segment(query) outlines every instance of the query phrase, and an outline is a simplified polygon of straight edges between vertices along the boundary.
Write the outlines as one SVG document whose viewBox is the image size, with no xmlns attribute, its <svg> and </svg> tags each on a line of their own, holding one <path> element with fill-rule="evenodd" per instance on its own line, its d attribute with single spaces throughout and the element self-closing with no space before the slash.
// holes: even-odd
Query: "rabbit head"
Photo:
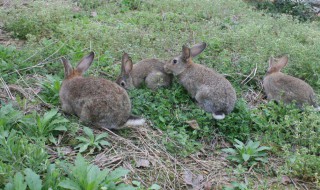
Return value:
<svg viewBox="0 0 320 190">
<path fill-rule="evenodd" d="M 283 56 L 276 60 L 272 57 L 269 58 L 269 68 L 267 70 L 267 75 L 274 73 L 279 73 L 283 67 L 285 67 L 288 63 L 288 57 L 287 55 L 283 55 Z"/>
<path fill-rule="evenodd" d="M 131 75 L 132 67 L 133 69 L 133 64 L 131 59 L 127 53 L 124 53 L 122 57 L 121 72 L 116 81 L 117 85 L 118 84 L 122 87 L 126 89 L 130 89 L 134 88 L 133 80 Z"/>
<path fill-rule="evenodd" d="M 206 47 L 206 43 L 202 42 L 195 45 L 191 48 L 188 47 L 184 45 L 182 47 L 182 54 L 179 56 L 175 57 L 167 62 L 164 66 L 164 68 L 165 72 L 170 73 L 171 73 L 174 75 L 178 75 L 182 73 L 189 65 L 193 63 L 192 60 L 192 58 L 196 56 L 202 52 Z"/>
<path fill-rule="evenodd" d="M 94 57 L 94 52 L 92 52 L 87 56 L 86 56 L 80 61 L 75 69 L 72 66 L 68 60 L 63 57 L 62 60 L 64 67 L 64 77 L 65 79 L 69 79 L 77 77 L 81 77 L 88 69 L 91 65 L 93 61 Z"/>
</svg>

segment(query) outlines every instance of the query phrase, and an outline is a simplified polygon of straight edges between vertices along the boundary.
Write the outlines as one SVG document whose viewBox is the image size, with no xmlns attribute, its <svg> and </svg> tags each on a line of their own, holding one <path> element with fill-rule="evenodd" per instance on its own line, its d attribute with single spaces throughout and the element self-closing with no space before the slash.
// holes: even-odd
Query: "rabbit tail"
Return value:
<svg viewBox="0 0 320 190">
<path fill-rule="evenodd" d="M 125 124 L 125 126 L 140 126 L 144 125 L 145 121 L 146 120 L 137 116 L 131 115 Z"/>
<path fill-rule="evenodd" d="M 215 112 L 217 113 L 212 113 L 213 118 L 217 120 L 221 120 L 225 118 L 225 114 L 220 112 Z"/>
</svg>

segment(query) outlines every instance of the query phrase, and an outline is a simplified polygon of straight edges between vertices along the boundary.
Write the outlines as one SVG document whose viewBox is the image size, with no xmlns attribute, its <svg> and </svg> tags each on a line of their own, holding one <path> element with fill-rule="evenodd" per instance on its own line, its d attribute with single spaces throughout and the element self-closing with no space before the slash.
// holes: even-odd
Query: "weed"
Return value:
<svg viewBox="0 0 320 190">
<path fill-rule="evenodd" d="M 48 155 L 44 148 L 44 143 L 40 141 L 36 141 L 31 144 L 25 137 L 20 135 L 13 129 L 9 133 L 8 131 L 4 131 L 0 133 L 0 158 L 2 162 L 6 164 L 11 165 L 11 172 L 15 170 L 19 171 L 25 168 L 30 168 L 36 171 L 42 171 L 46 168 Z"/>
<path fill-rule="evenodd" d="M 87 137 L 87 138 L 82 136 L 78 137 L 75 138 L 81 142 L 81 143 L 74 148 L 79 148 L 79 151 L 80 153 L 85 151 L 90 147 L 91 147 L 91 151 L 89 152 L 93 152 L 96 147 L 99 151 L 101 150 L 101 146 L 108 146 L 111 144 L 107 141 L 102 139 L 107 138 L 108 134 L 106 133 L 102 133 L 96 136 L 93 133 L 92 129 L 88 128 L 89 127 L 84 127 L 83 130 Z"/>
<path fill-rule="evenodd" d="M 246 186 L 248 185 L 242 182 L 238 182 L 234 181 L 232 182 L 231 183 L 232 187 L 224 187 L 223 190 L 248 190 L 250 189 Z"/>
<path fill-rule="evenodd" d="M 146 189 L 141 186 L 141 182 L 137 181 L 132 181 L 132 183 L 137 189 L 138 190 L 143 190 Z M 162 188 L 160 186 L 156 184 L 153 184 L 148 188 L 145 190 L 159 190 Z"/>
<path fill-rule="evenodd" d="M 19 120 L 23 118 L 23 114 L 19 111 L 13 108 L 12 104 L 8 104 L 3 106 L 0 108 L 0 131 L 9 131 L 14 128 L 15 128 Z"/>
<path fill-rule="evenodd" d="M 305 149 L 301 149 L 294 153 L 292 153 L 287 150 L 286 152 L 287 156 L 286 167 L 288 168 L 287 171 L 288 174 L 293 176 L 298 177 L 306 181 L 309 181 L 317 183 L 316 185 L 320 186 L 319 179 L 320 181 L 320 174 L 319 176 L 320 170 L 320 159 L 318 155 L 310 154 L 309 150 L 304 148 Z"/>
<path fill-rule="evenodd" d="M 48 167 L 47 171 L 43 177 L 43 179 L 41 179 L 39 174 L 35 173 L 34 171 L 29 168 L 25 169 L 23 173 L 19 172 L 17 172 L 14 176 L 12 180 L 12 177 L 5 187 L 5 190 L 26 190 L 27 188 L 31 190 L 52 189 L 58 189 L 58 187 L 56 183 L 58 182 L 60 173 L 59 172 L 55 167 L 55 164 L 50 164 Z"/>
<path fill-rule="evenodd" d="M 73 166 L 69 164 L 62 167 L 67 174 L 67 179 L 60 182 L 58 186 L 68 189 L 80 190 L 83 189 L 89 190 L 108 189 L 112 189 L 114 190 L 123 188 L 130 189 L 134 189 L 133 187 L 120 182 L 121 182 L 121 177 L 125 176 L 129 171 L 122 168 L 118 168 L 113 171 L 107 168 L 101 171 L 97 166 L 92 164 L 88 164 L 84 158 L 80 155 L 78 155 Z"/>
<path fill-rule="evenodd" d="M 58 77 L 50 75 L 46 75 L 46 79 L 45 80 L 41 82 L 42 90 L 40 95 L 43 99 L 46 102 L 56 106 L 59 105 L 59 93 L 61 85 L 61 79 Z"/>
<path fill-rule="evenodd" d="M 121 11 L 124 12 L 131 10 L 136 10 L 140 8 L 142 1 L 140 0 L 122 0 L 121 3 Z"/>
<path fill-rule="evenodd" d="M 41 116 L 37 113 L 33 113 L 24 117 L 21 121 L 24 127 L 23 129 L 25 133 L 34 138 L 39 139 L 39 138 L 47 140 L 51 135 L 54 135 L 54 131 L 55 132 L 67 131 L 67 127 L 66 127 L 69 122 L 66 118 L 62 117 L 60 113 L 59 114 L 57 109 L 53 109 L 43 114 L 45 115 Z"/>
<path fill-rule="evenodd" d="M 239 164 L 242 164 L 248 167 L 255 165 L 260 162 L 267 163 L 267 153 L 264 151 L 272 149 L 270 147 L 262 146 L 260 146 L 260 142 L 254 142 L 250 140 L 245 144 L 240 141 L 236 139 L 235 140 L 236 144 L 233 145 L 237 148 L 235 149 L 231 148 L 223 149 L 221 150 L 223 151 L 230 154 L 227 158 L 228 159 L 235 162 Z"/>
</svg>

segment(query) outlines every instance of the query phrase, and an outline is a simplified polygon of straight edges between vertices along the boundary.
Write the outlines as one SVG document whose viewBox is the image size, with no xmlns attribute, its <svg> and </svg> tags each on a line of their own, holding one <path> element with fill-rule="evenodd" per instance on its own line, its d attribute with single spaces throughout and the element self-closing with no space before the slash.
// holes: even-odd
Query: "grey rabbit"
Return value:
<svg viewBox="0 0 320 190">
<path fill-rule="evenodd" d="M 182 45 L 182 54 L 170 60 L 165 64 L 164 68 L 166 72 L 171 73 L 177 77 L 180 84 L 182 84 L 189 93 L 197 102 L 199 106 L 207 112 L 212 113 L 213 117 L 218 120 L 220 119 L 224 119 L 226 115 L 230 113 L 234 108 L 236 100 L 236 93 L 230 82 L 223 76 L 212 69 L 199 64 L 194 63 L 191 59 L 201 53 L 206 47 L 206 43 L 199 43 L 190 48 Z"/>
<path fill-rule="evenodd" d="M 269 67 L 263 80 L 263 86 L 268 100 L 282 101 L 287 104 L 290 103 L 295 102 L 298 107 L 302 108 L 303 104 L 308 104 L 313 106 L 319 110 L 319 108 L 316 102 L 316 96 L 311 86 L 302 80 L 285 74 L 280 70 L 288 64 L 288 57 L 289 56 L 285 55 L 281 57 L 276 61 L 273 57 L 270 57 L 269 62 Z"/>
<path fill-rule="evenodd" d="M 89 68 L 93 61 L 94 57 L 94 53 L 92 52 L 87 56 L 86 56 L 80 61 L 75 69 L 72 66 L 64 57 L 62 60 L 64 67 L 65 79 L 63 80 L 59 94 L 62 106 L 62 110 L 67 113 L 77 115 L 83 122 L 92 124 L 96 127 L 112 129 L 118 129 L 124 127 L 130 126 L 143 125 L 145 121 L 144 119 L 131 115 L 131 102 L 127 93 L 125 90 L 115 83 L 106 79 L 90 77 L 82 77 L 83 73 Z"/>
<path fill-rule="evenodd" d="M 135 64 L 133 64 L 131 59 L 127 53 L 123 53 L 122 59 L 121 72 L 116 81 L 116 83 L 126 89 L 131 89 L 139 87 L 144 81 L 149 89 L 155 90 L 160 87 L 166 87 L 170 85 L 172 80 L 172 75 L 165 73 L 163 67 L 165 63 L 157 59 L 145 59 Z"/>
</svg>

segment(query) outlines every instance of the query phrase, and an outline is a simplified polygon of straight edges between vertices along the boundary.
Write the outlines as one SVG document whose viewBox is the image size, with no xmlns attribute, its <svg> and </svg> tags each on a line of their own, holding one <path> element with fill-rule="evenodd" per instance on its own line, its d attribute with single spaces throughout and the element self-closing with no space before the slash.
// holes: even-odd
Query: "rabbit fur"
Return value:
<svg viewBox="0 0 320 190">
<path fill-rule="evenodd" d="M 268 100 L 274 100 L 278 102 L 282 101 L 287 104 L 290 103 L 295 102 L 298 107 L 302 108 L 303 104 L 308 104 L 313 106 L 319 110 L 319 108 L 316 102 L 316 96 L 311 86 L 302 80 L 285 74 L 280 70 L 288 64 L 288 57 L 289 56 L 285 55 L 281 57 L 276 61 L 273 57 L 270 57 L 269 62 L 269 67 L 267 71 L 266 75 L 263 80 L 263 86 Z"/>
<path fill-rule="evenodd" d="M 144 121 L 145 120 L 131 115 L 131 102 L 127 93 L 125 90 L 115 83 L 105 79 L 90 77 L 82 77 L 83 73 L 89 68 L 93 61 L 94 57 L 94 53 L 92 52 L 87 56 L 86 56 L 80 61 L 75 69 L 74 69 L 67 59 L 62 58 L 65 74 L 65 79 L 63 80 L 59 94 L 62 106 L 62 110 L 67 113 L 77 115 L 80 119 L 80 121 L 91 124 L 96 127 L 112 129 L 119 129 L 119 128 L 137 125 L 143 125 Z"/>
<path fill-rule="evenodd" d="M 135 64 L 133 64 L 131 59 L 127 53 L 123 53 L 122 59 L 121 72 L 116 81 L 116 83 L 126 89 L 132 89 L 140 86 L 144 81 L 149 89 L 155 90 L 160 87 L 166 87 L 170 85 L 172 80 L 172 75 L 165 73 L 163 67 L 165 63 L 157 59 L 145 59 Z"/>
<path fill-rule="evenodd" d="M 206 43 L 200 43 L 195 45 L 191 48 L 184 46 L 182 48 L 182 55 L 175 57 L 167 62 L 164 67 L 165 71 L 169 73 L 173 73 L 173 75 L 177 76 L 179 83 L 183 85 L 184 87 L 189 93 L 197 102 L 199 106 L 207 112 L 212 113 L 214 119 L 224 119 L 226 115 L 230 113 L 234 108 L 236 100 L 236 93 L 230 82 L 224 77 L 218 73 L 211 69 L 202 65 L 194 63 L 191 59 L 201 53 L 206 47 Z"/>
</svg>

